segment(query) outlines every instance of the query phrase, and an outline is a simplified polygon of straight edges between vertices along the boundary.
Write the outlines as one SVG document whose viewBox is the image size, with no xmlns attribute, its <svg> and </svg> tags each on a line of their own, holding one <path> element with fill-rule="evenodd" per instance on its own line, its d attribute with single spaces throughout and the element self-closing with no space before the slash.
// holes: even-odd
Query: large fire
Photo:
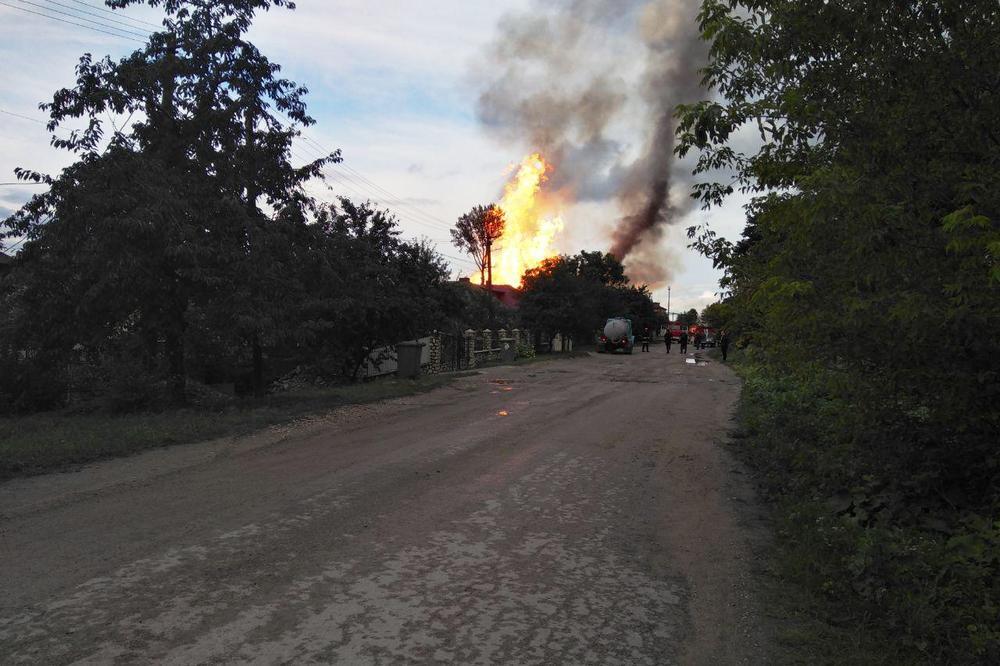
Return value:
<svg viewBox="0 0 1000 666">
<path fill-rule="evenodd" d="M 504 194 L 499 204 L 505 215 L 505 227 L 503 235 L 493 249 L 493 283 L 520 286 L 522 276 L 527 269 L 537 266 L 545 259 L 555 255 L 553 242 L 564 226 L 563 220 L 557 212 L 558 202 L 545 194 L 541 188 L 552 168 L 539 153 L 535 153 L 523 159 L 514 175 L 504 188 Z"/>
</svg>

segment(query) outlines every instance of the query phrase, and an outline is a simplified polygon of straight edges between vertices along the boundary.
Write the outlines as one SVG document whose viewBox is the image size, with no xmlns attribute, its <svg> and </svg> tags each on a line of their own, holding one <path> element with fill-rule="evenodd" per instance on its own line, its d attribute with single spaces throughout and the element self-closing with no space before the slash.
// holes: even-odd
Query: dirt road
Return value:
<svg viewBox="0 0 1000 666">
<path fill-rule="evenodd" d="M 224 663 L 697 664 L 764 663 L 766 654 L 750 583 L 759 528 L 744 475 L 719 446 L 739 390 L 734 374 L 718 363 L 692 365 L 656 346 L 653 352 L 488 369 L 431 393 L 372 406 L 345 408 L 322 418 L 249 437 L 160 450 L 67 473 L 0 484 L 0 660 L 4 663 Z"/>
</svg>

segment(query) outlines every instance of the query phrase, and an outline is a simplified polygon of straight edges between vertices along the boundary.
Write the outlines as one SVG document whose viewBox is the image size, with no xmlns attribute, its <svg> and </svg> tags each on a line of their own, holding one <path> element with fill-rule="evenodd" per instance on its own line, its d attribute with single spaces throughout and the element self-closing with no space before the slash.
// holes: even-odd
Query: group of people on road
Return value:
<svg viewBox="0 0 1000 666">
<path fill-rule="evenodd" d="M 727 360 L 730 343 L 730 337 L 727 331 L 721 331 L 717 339 L 717 344 L 721 350 L 723 361 Z M 641 351 L 646 352 L 650 351 L 650 345 L 652 337 L 651 330 L 647 327 L 643 332 L 641 339 Z M 678 340 L 681 354 L 686 354 L 690 340 L 689 333 L 685 330 L 680 333 Z M 694 337 L 695 349 L 701 349 L 705 344 L 705 334 L 699 331 Z M 664 337 L 664 341 L 667 354 L 671 353 L 671 349 L 673 341 L 671 333 L 668 330 Z"/>
<path fill-rule="evenodd" d="M 721 350 L 723 361 L 727 360 L 730 343 L 730 337 L 727 331 L 723 331 L 719 334 L 718 345 Z M 682 331 L 678 339 L 681 354 L 686 354 L 690 339 L 687 331 Z M 668 331 L 664 338 L 665 345 L 667 354 L 671 353 L 671 348 L 673 340 L 671 335 Z M 700 349 L 704 343 L 704 336 L 701 332 L 695 335 L 695 345 L 696 349 Z M 644 351 L 648 351 L 648 345 L 644 340 Z"/>
<path fill-rule="evenodd" d="M 682 331 L 678 339 L 680 347 L 680 353 L 683 354 L 687 353 L 687 349 L 689 338 L 687 331 Z M 671 353 L 671 349 L 673 341 L 672 335 L 668 331 L 664 338 L 665 345 L 667 354 Z"/>
</svg>

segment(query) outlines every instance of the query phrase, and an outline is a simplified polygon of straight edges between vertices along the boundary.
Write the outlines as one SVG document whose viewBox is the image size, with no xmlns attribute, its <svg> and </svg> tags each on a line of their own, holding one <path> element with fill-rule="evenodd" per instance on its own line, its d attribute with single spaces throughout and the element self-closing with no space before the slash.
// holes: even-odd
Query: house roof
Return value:
<svg viewBox="0 0 1000 666">
<path fill-rule="evenodd" d="M 491 288 L 492 291 L 497 292 L 508 293 L 512 293 L 519 294 L 520 290 L 510 285 L 502 284 L 494 284 Z"/>
</svg>

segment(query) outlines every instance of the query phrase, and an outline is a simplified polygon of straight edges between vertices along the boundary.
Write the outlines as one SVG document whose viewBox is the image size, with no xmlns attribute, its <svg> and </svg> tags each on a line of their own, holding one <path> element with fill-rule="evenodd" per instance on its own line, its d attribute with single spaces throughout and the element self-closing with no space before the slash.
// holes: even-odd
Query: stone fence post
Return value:
<svg viewBox="0 0 1000 666">
<path fill-rule="evenodd" d="M 442 370 L 442 342 L 441 333 L 435 330 L 431 334 L 429 344 L 429 366 L 427 370 L 427 374 L 439 374 Z"/>
<path fill-rule="evenodd" d="M 468 369 L 476 368 L 476 358 L 474 353 L 475 349 L 475 332 L 471 329 L 467 329 L 464 334 L 465 340 L 465 350 L 467 365 Z"/>
<path fill-rule="evenodd" d="M 492 359 L 493 353 L 492 351 L 493 347 L 493 334 L 491 329 L 483 329 L 482 333 L 483 337 L 483 350 L 484 352 L 483 357 L 484 361 L 488 361 Z"/>
</svg>

